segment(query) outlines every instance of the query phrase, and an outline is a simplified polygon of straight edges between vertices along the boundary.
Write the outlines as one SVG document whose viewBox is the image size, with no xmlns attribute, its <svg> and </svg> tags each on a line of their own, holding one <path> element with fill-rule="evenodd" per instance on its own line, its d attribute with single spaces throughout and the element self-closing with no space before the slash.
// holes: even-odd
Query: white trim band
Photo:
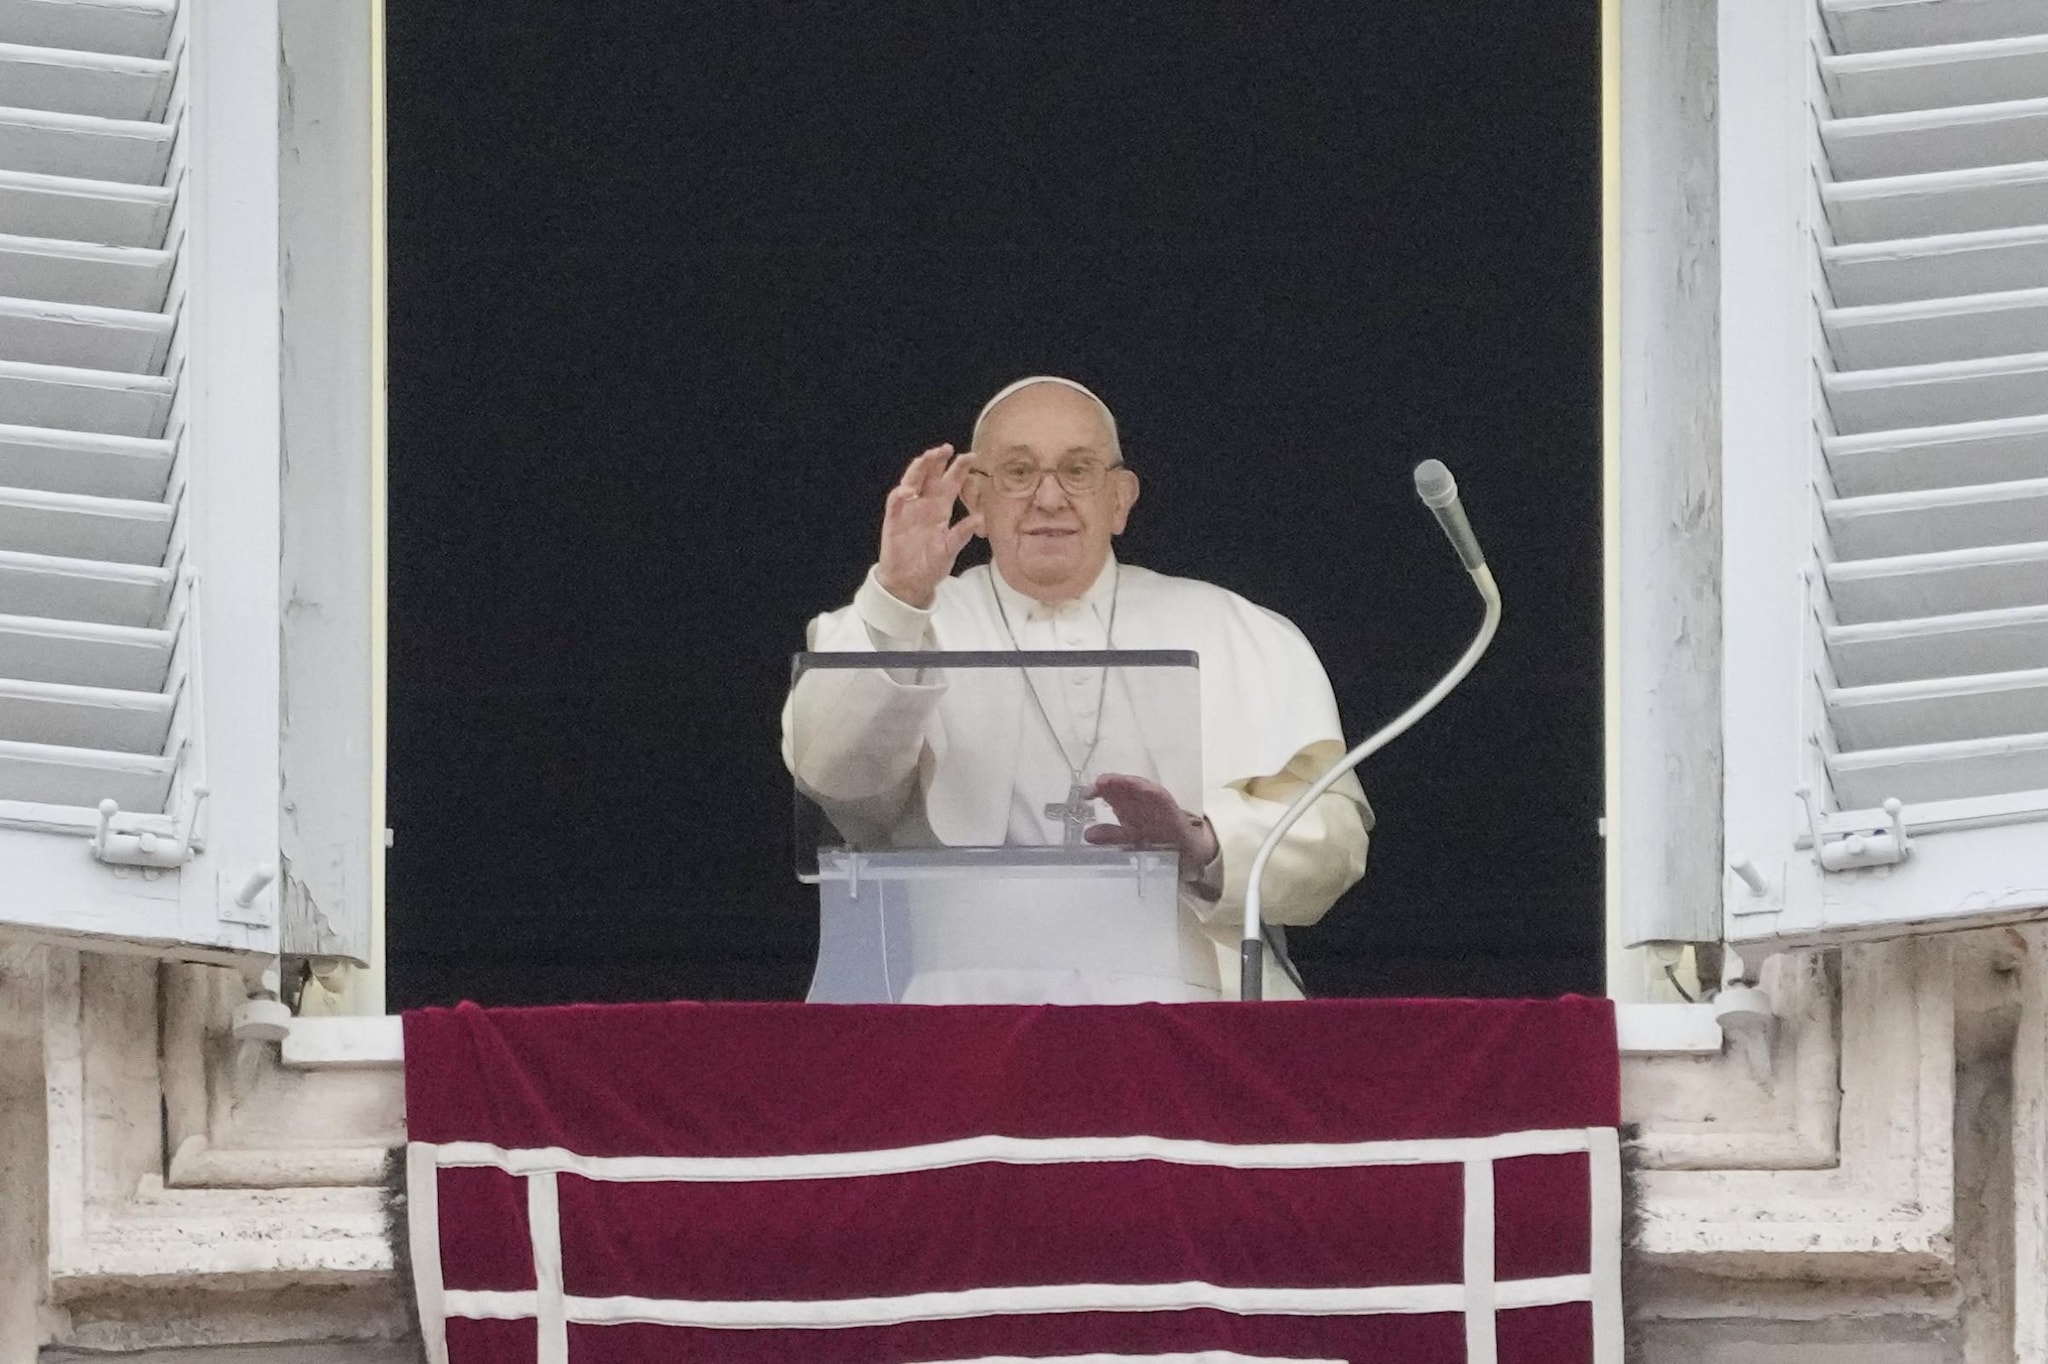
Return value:
<svg viewBox="0 0 2048 1364">
<path fill-rule="evenodd" d="M 919 1172 L 988 1163 L 1028 1165 L 1144 1161 L 1232 1169 L 1315 1169 L 1442 1164 L 1588 1151 L 1598 1129 L 1579 1128 L 1517 1132 L 1477 1138 L 1415 1139 L 1350 1143 L 1234 1144 L 1140 1136 L 1037 1139 L 987 1136 L 883 1150 L 756 1157 L 591 1157 L 558 1148 L 504 1148 L 484 1142 L 453 1142 L 435 1147 L 441 1167 L 489 1167 L 520 1175 L 568 1173 L 599 1182 L 741 1182 L 865 1177 Z"/>
<path fill-rule="evenodd" d="M 623 1296 L 603 1298 L 568 1296 L 563 1299 L 567 1321 L 583 1325 L 647 1324 L 715 1329 L 804 1329 L 866 1327 L 999 1315 L 1216 1310 L 1238 1315 L 1339 1316 L 1462 1313 L 1467 1300 L 1464 1284 L 1320 1288 L 1229 1287 L 1190 1281 L 1164 1284 L 1090 1284 L 1008 1286 L 874 1298 L 808 1300 L 691 1301 Z M 1499 1311 L 1591 1300 L 1593 1290 L 1589 1274 L 1499 1281 L 1494 1298 Z M 533 1291 L 449 1290 L 445 1295 L 446 1314 L 472 1319 L 522 1320 L 536 1317 L 539 1296 Z"/>
</svg>

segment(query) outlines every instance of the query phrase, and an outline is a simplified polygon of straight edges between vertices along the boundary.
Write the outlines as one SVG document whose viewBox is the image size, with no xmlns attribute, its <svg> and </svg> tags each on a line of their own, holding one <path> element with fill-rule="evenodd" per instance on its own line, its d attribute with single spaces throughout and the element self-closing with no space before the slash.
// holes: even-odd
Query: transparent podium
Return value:
<svg viewBox="0 0 2048 1364">
<path fill-rule="evenodd" d="M 1184 810 L 1199 810 L 1202 779 L 1199 676 L 1195 654 L 1185 651 L 805 653 L 794 658 L 787 756 L 796 785 L 796 873 L 819 890 L 820 941 L 811 1002 L 1098 1002 L 1214 998 L 1215 952 L 1181 920 L 1178 856 L 1165 841 L 1133 842 L 1095 786 L 1103 777 L 1133 777 L 1162 786 Z"/>
</svg>

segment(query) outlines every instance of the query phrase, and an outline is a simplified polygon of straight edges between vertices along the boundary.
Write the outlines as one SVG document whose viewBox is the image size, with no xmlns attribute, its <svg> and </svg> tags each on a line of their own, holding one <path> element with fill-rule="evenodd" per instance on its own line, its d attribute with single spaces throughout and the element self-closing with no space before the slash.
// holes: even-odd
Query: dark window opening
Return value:
<svg viewBox="0 0 2048 1364">
<path fill-rule="evenodd" d="M 1501 639 L 1460 693 L 1361 772 L 1380 819 L 1365 881 L 1294 945 L 1312 994 L 1541 994 L 1602 988 L 1598 9 L 1523 0 L 1486 9 L 1420 5 L 1050 10 L 1023 5 L 719 8 L 507 0 L 489 7 L 395 7 L 389 16 L 391 594 L 389 968 L 391 1004 L 801 996 L 815 943 L 815 893 L 792 879 L 776 710 L 807 618 L 848 600 L 873 556 L 883 494 L 911 455 L 940 439 L 963 443 L 979 402 L 1010 378 L 1047 370 L 1087 381 L 1111 403 L 1146 488 L 1120 556 L 1226 585 L 1294 619 L 1322 653 L 1353 742 L 1409 704 L 1465 646 L 1480 605 L 1408 480 L 1420 458 L 1450 462 L 1507 596 Z"/>
</svg>

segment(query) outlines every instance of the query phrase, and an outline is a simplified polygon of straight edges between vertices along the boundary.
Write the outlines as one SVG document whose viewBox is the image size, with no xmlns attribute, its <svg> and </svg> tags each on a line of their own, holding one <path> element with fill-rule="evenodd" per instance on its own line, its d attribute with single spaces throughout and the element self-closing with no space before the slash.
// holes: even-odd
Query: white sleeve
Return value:
<svg viewBox="0 0 2048 1364">
<path fill-rule="evenodd" d="M 1337 899 L 1363 876 L 1367 856 L 1372 813 L 1354 782 L 1346 781 L 1319 797 L 1290 828 L 1267 864 L 1261 915 L 1269 923 L 1296 926 L 1316 923 Z M 1203 925 L 1241 926 L 1251 865 L 1258 850 L 1290 803 L 1311 785 L 1332 760 L 1330 756 L 1304 750 L 1279 774 L 1238 782 L 1205 793 L 1203 812 L 1216 832 L 1220 851 L 1221 889 L 1214 898 L 1205 898 L 1191 888 L 1183 888 L 1186 903 Z"/>
<path fill-rule="evenodd" d="M 844 830 L 856 825 L 870 832 L 891 823 L 913 793 L 928 721 L 944 690 L 944 682 L 924 682 L 871 669 L 809 670 L 791 689 L 781 713 L 782 755 L 800 788 L 823 805 Z M 929 647 L 932 610 L 912 607 L 882 590 L 872 570 L 851 605 L 815 618 L 807 631 L 807 646 L 813 652 L 856 653 Z"/>
</svg>

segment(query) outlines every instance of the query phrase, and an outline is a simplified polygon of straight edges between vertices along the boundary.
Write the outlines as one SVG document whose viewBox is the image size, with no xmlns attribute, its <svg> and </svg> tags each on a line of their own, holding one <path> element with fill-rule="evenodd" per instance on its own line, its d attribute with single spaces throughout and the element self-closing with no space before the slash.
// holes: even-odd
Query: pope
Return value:
<svg viewBox="0 0 2048 1364">
<path fill-rule="evenodd" d="M 866 670 L 811 672 L 783 710 L 783 756 L 795 776 L 844 829 L 919 830 L 924 842 L 968 846 L 1071 842 L 1077 802 L 1046 804 L 1047 793 L 1069 792 L 1107 807 L 1109 817 L 1084 828 L 1088 843 L 1170 847 L 1179 854 L 1182 982 L 1118 980 L 1078 962 L 1055 978 L 978 979 L 966 992 L 923 994 L 959 1002 L 1109 1002 L 1235 998 L 1246 876 L 1257 850 L 1288 804 L 1345 751 L 1333 692 L 1311 645 L 1289 621 L 1221 587 L 1121 563 L 1112 550 L 1140 497 L 1139 474 L 1124 461 L 1113 414 L 1094 393 L 1070 379 L 1034 375 L 999 390 L 978 415 L 968 452 L 942 443 L 913 458 L 885 500 L 877 558 L 851 604 L 812 620 L 806 640 L 811 651 L 1192 649 L 1200 658 L 1202 777 L 1200 809 L 1188 809 L 1111 739 L 1136 726 L 1123 689 L 1077 687 L 1050 705 L 1033 682 L 1029 715 L 1008 743 L 977 745 L 978 725 L 938 726 L 950 689 Z M 1265 998 L 1301 997 L 1284 949 L 1284 926 L 1314 924 L 1363 873 L 1373 815 L 1356 778 L 1347 775 L 1296 821 L 1268 864 L 1262 902 L 1272 941 Z M 992 564 L 954 572 L 960 553 L 976 537 L 987 539 Z"/>
</svg>

